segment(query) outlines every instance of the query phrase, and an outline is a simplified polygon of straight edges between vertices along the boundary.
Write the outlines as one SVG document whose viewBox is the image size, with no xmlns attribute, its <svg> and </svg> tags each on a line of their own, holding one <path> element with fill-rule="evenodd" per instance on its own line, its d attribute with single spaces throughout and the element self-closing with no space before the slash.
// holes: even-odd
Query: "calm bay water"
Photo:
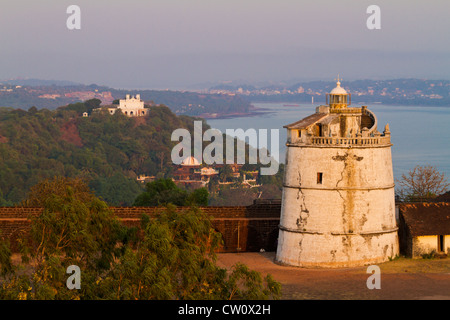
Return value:
<svg viewBox="0 0 450 320">
<path fill-rule="evenodd" d="M 375 113 L 378 119 L 378 131 L 383 132 L 385 124 L 389 123 L 391 134 L 394 175 L 397 178 L 417 165 L 432 165 L 437 167 L 439 171 L 445 173 L 450 181 L 450 107 L 440 107 L 394 106 L 378 104 L 372 104 L 367 107 Z M 250 128 L 259 129 L 279 129 L 279 162 L 284 163 L 286 149 L 285 145 L 286 139 L 286 130 L 283 126 L 299 120 L 315 112 L 316 105 L 304 104 L 297 106 L 281 103 L 254 103 L 255 107 L 264 109 L 271 112 L 261 114 L 251 117 L 241 117 L 225 119 L 208 119 L 208 123 L 211 127 L 221 130 L 224 134 L 227 129 L 241 129 L 246 130 Z"/>
</svg>

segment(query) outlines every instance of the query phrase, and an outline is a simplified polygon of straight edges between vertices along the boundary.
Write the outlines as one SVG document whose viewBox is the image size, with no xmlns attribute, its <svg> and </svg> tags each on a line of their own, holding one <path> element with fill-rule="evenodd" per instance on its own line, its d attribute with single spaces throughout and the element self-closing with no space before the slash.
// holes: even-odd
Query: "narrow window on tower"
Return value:
<svg viewBox="0 0 450 320">
<path fill-rule="evenodd" d="M 323 178 L 323 173 L 319 172 L 317 174 L 317 184 L 322 184 Z"/>
</svg>

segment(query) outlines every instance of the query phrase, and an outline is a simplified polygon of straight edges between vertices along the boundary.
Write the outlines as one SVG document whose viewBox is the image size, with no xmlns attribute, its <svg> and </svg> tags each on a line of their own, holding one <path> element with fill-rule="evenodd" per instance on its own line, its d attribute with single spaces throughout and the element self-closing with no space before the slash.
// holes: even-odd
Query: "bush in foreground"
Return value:
<svg viewBox="0 0 450 320">
<path fill-rule="evenodd" d="M 250 270 L 244 264 L 236 264 L 230 271 L 216 266 L 216 251 L 221 244 L 221 236 L 213 229 L 210 217 L 194 206 L 181 212 L 172 205 L 166 205 L 156 220 L 142 215 L 141 228 L 129 228 L 122 225 L 110 210 L 106 203 L 94 197 L 78 197 L 71 186 L 64 189 L 58 188 L 58 194 L 46 193 L 41 198 L 44 208 L 43 214 L 32 220 L 30 234 L 21 241 L 21 262 L 14 264 L 11 260 L 12 255 L 8 243 L 4 241 L 0 243 L 0 262 L 1 268 L 0 299 L 51 299 L 57 300 L 82 299 L 87 300 L 106 299 L 110 300 L 161 299 L 280 299 L 281 286 L 269 275 L 264 278 L 260 273 Z M 65 272 L 70 265 L 79 266 L 81 273 L 81 289 L 68 290 L 66 282 L 70 275 Z"/>
</svg>

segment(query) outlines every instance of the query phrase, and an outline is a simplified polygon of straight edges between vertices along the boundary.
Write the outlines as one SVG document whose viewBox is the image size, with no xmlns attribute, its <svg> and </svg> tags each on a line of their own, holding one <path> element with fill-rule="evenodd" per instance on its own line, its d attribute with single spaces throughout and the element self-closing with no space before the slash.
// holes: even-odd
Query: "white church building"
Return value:
<svg viewBox="0 0 450 320">
<path fill-rule="evenodd" d="M 108 112 L 113 115 L 119 108 L 123 114 L 129 117 L 136 117 L 148 115 L 150 109 L 144 107 L 144 102 L 145 101 L 141 100 L 140 94 L 133 96 L 127 94 L 125 99 L 119 100 L 119 105 L 116 107 L 112 107 L 108 108 Z"/>
</svg>

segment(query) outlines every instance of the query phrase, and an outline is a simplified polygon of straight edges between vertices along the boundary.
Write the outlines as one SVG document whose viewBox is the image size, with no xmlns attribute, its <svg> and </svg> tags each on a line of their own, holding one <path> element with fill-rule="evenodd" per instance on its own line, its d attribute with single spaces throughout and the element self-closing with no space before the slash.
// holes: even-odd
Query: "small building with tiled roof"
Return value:
<svg viewBox="0 0 450 320">
<path fill-rule="evenodd" d="M 445 254 L 450 254 L 450 202 L 437 202 L 433 203 L 407 203 L 398 205 L 399 213 L 399 232 L 400 252 L 408 257 L 417 258 L 436 253 Z"/>
<path fill-rule="evenodd" d="M 450 202 L 450 191 L 449 191 L 445 193 L 436 197 L 437 198 L 432 199 L 431 202 Z"/>
</svg>

